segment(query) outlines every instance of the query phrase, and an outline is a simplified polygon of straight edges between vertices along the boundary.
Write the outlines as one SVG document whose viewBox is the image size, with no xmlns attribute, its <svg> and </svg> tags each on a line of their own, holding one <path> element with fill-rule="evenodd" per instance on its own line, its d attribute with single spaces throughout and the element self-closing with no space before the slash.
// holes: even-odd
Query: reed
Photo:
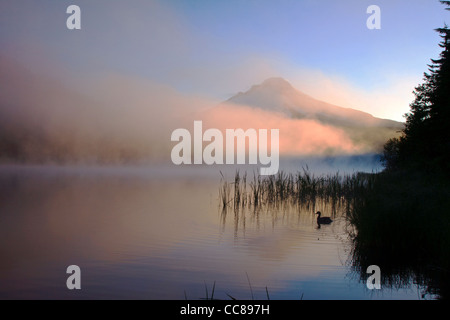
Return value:
<svg viewBox="0 0 450 320">
<path fill-rule="evenodd" d="M 205 298 L 199 298 L 202 300 L 214 300 L 214 295 L 216 282 L 215 280 L 213 284 L 211 296 L 209 296 L 208 289 L 206 282 L 206 280 L 204 284 L 205 286 Z M 187 300 L 186 291 L 184 292 L 185 296 L 186 301 Z"/>
<path fill-rule="evenodd" d="M 219 199 L 221 200 L 221 204 L 222 208 L 227 208 L 228 204 L 233 200 L 230 196 L 231 190 L 230 184 L 226 181 L 222 173 L 223 172 L 220 172 L 222 179 L 221 177 L 221 182 L 219 190 Z"/>
<path fill-rule="evenodd" d="M 309 207 L 314 209 L 318 201 L 322 201 L 331 202 L 334 207 L 345 206 L 347 213 L 351 213 L 353 207 L 359 203 L 360 199 L 371 190 L 373 184 L 374 175 L 370 174 L 357 173 L 342 175 L 338 173 L 319 176 L 310 173 L 307 167 L 296 173 L 286 173 L 282 171 L 275 175 L 267 176 L 261 176 L 255 173 L 253 175 L 253 180 L 249 183 L 250 191 L 247 193 L 247 172 L 242 175 L 237 170 L 232 183 L 227 182 L 222 175 L 220 190 L 219 191 L 222 209 L 229 206 L 237 209 L 241 207 L 258 208 L 265 206 L 279 207 L 286 205 L 297 205 Z M 231 185 L 234 186 L 233 196 L 231 196 Z"/>
</svg>

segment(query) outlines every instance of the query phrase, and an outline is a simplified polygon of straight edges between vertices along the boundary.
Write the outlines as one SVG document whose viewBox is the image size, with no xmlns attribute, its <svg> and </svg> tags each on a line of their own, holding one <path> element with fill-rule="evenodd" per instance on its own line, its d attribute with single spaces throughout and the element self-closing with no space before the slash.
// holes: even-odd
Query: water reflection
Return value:
<svg viewBox="0 0 450 320">
<path fill-rule="evenodd" d="M 198 220 L 206 225 L 213 223 L 214 217 L 208 218 L 210 191 L 212 187 L 207 180 L 202 182 L 199 189 L 197 180 L 188 178 L 178 179 L 142 177 L 138 174 L 106 173 L 102 170 L 90 172 L 69 169 L 65 171 L 49 169 L 14 168 L 2 172 L 0 183 L 0 248 L 3 259 L 0 264 L 0 296 L 17 298 L 40 297 L 78 297 L 65 289 L 65 269 L 68 265 L 77 264 L 82 268 L 84 289 L 77 295 L 81 297 L 156 297 L 157 292 L 150 290 L 156 277 L 170 262 L 168 253 L 192 235 Z M 159 296 L 173 297 L 173 292 L 161 292 Z M 150 279 L 145 286 L 143 279 Z M 139 292 L 144 285 L 147 289 Z"/>
<path fill-rule="evenodd" d="M 370 265 L 375 264 L 379 266 L 381 270 L 381 286 L 386 290 L 397 290 L 401 288 L 409 288 L 414 285 L 417 289 L 417 299 L 445 299 L 449 296 L 450 274 L 448 270 L 432 264 L 430 260 L 416 259 L 416 249 L 412 246 L 407 250 L 396 250 L 395 247 L 377 246 L 364 240 L 364 234 L 359 233 L 353 237 L 353 241 L 350 263 L 351 268 L 356 276 L 362 281 L 366 281 L 369 275 L 366 271 Z"/>
<path fill-rule="evenodd" d="M 266 286 L 271 299 L 321 299 L 358 299 L 373 298 L 359 278 L 352 279 L 349 275 L 348 261 L 352 248 L 345 214 L 346 204 L 316 197 L 314 202 L 275 202 L 268 206 L 254 206 L 251 201 L 243 200 L 236 207 L 230 202 L 225 208 L 221 207 L 222 199 L 218 190 L 218 174 L 202 176 L 190 171 L 185 174 L 176 174 L 156 168 L 115 169 L 33 168 L 0 168 L 0 298 L 69 298 L 107 299 L 112 298 L 168 299 L 201 298 L 205 297 L 205 282 L 210 286 L 215 283 L 215 298 L 229 299 L 228 294 L 239 299 L 250 299 L 248 276 L 256 299 L 266 299 Z M 82 291 L 73 292 L 66 289 L 66 267 L 72 264 L 80 265 L 82 272 Z M 334 223 L 318 228 L 315 214 L 318 209 L 332 217 Z M 417 298 L 417 293 L 398 291 L 378 298 Z M 251 187 L 241 194 L 242 200 L 251 192 Z"/>
<path fill-rule="evenodd" d="M 363 208 L 364 192 L 370 191 L 370 187 L 373 182 L 371 175 L 356 175 L 344 177 L 334 176 L 318 177 L 310 176 L 307 171 L 294 175 L 281 173 L 276 176 L 264 177 L 254 177 L 248 192 L 246 175 L 241 175 L 237 171 L 233 183 L 222 182 L 219 194 L 222 200 L 221 217 L 223 230 L 229 214 L 233 217 L 234 233 L 235 240 L 239 240 L 239 230 L 241 230 L 241 237 L 245 237 L 246 228 L 252 227 L 258 230 L 269 224 L 274 230 L 277 225 L 287 225 L 305 235 L 310 233 L 314 221 L 316 230 L 331 226 L 331 233 L 342 242 L 337 248 L 343 248 L 348 255 L 344 264 L 349 267 L 348 277 L 364 285 L 369 275 L 366 271 L 371 264 L 381 267 L 381 284 L 384 291 L 412 290 L 417 293 L 416 298 L 421 299 L 446 298 L 449 281 L 449 271 L 426 262 L 417 260 L 416 247 L 410 246 L 399 251 L 397 245 L 393 244 L 382 245 L 371 242 L 366 236 L 367 230 L 358 230 L 350 222 L 350 217 L 355 218 L 354 207 Z M 259 238 L 257 248 L 261 243 L 265 250 L 282 251 L 290 246 L 284 242 L 280 247 L 273 248 Z M 321 212 L 331 213 L 331 218 L 321 216 Z M 403 233 L 407 236 L 414 236 L 413 232 Z M 370 228 L 371 240 L 374 230 Z M 316 211 L 316 220 L 313 213 L 318 209 L 322 211 Z M 303 256 L 309 253 L 302 252 Z"/>
</svg>

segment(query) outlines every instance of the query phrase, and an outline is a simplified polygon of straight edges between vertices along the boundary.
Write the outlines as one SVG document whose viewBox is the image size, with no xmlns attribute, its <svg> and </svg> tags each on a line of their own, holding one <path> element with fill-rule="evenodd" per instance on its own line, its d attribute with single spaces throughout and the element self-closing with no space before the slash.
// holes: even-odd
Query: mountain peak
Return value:
<svg viewBox="0 0 450 320">
<path fill-rule="evenodd" d="M 344 108 L 318 100 L 296 89 L 286 79 L 279 77 L 272 77 L 265 80 L 261 83 L 253 86 L 247 92 L 241 92 L 227 100 L 227 103 L 250 106 L 270 111 L 280 112 L 292 118 L 299 118 L 314 119 L 323 123 L 344 126 L 379 126 L 399 128 L 403 125 L 394 121 L 376 118 L 365 112 L 349 108 Z"/>
<path fill-rule="evenodd" d="M 289 92 L 296 91 L 296 90 L 288 81 L 283 78 L 279 77 L 272 77 L 265 80 L 261 83 L 252 87 L 253 90 L 258 90 L 269 91 L 273 93 L 277 92 L 277 93 L 281 94 L 284 92 Z"/>
<path fill-rule="evenodd" d="M 272 77 L 265 80 L 260 84 L 263 86 L 275 86 L 288 87 L 292 88 L 292 86 L 288 81 L 281 77 Z"/>
</svg>

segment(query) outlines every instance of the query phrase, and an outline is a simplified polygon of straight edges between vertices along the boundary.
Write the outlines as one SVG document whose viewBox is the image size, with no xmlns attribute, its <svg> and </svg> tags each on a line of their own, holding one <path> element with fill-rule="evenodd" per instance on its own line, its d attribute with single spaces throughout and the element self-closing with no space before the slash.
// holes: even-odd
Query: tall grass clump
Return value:
<svg viewBox="0 0 450 320">
<path fill-rule="evenodd" d="M 220 190 L 221 208 L 233 207 L 234 209 L 241 208 L 279 207 L 289 205 L 295 205 L 307 207 L 313 210 L 319 201 L 330 203 L 337 208 L 345 205 L 348 213 L 357 202 L 359 198 L 371 188 L 373 175 L 360 173 L 341 175 L 339 173 L 317 176 L 309 172 L 308 168 L 304 168 L 296 173 L 287 173 L 280 171 L 275 175 L 261 176 L 254 172 L 252 180 L 248 183 L 249 189 L 247 191 L 247 173 L 241 175 L 239 171 L 236 171 L 233 182 L 227 182 L 222 175 Z"/>
</svg>

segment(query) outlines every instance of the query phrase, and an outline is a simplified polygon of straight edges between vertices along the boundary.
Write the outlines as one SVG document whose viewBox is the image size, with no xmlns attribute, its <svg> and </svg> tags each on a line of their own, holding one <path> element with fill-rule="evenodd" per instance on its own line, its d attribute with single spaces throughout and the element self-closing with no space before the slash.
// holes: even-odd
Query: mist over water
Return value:
<svg viewBox="0 0 450 320">
<path fill-rule="evenodd" d="M 211 285 L 216 281 L 216 298 L 228 299 L 227 293 L 241 299 L 249 299 L 247 271 L 257 298 L 265 299 L 267 286 L 272 299 L 298 299 L 303 293 L 304 299 L 369 298 L 363 283 L 348 276 L 350 272 L 346 262 L 349 246 L 345 220 L 337 216 L 334 224 L 317 229 L 313 209 L 299 211 L 294 208 L 256 213 L 248 210 L 224 214 L 219 205 L 220 181 L 232 181 L 237 170 L 251 177 L 258 174 L 260 165 L 175 165 L 170 161 L 172 131 L 180 127 L 192 131 L 193 120 L 204 120 L 205 128 L 280 128 L 280 172 L 293 173 L 306 169 L 316 176 L 331 173 L 377 172 L 381 169 L 378 156 L 355 144 L 342 131 L 307 120 L 290 119 L 279 114 L 235 106 L 226 118 L 221 107 L 216 110 L 216 102 L 196 96 L 187 96 L 152 81 L 116 74 L 98 74 L 82 86 L 71 87 L 56 72 L 29 70 L 16 61 L 7 58 L 0 60 L 0 78 L 5 83 L 0 100 L 0 161 L 0 220 L 0 248 L 3 258 L 0 267 L 0 298 L 121 298 L 183 299 L 185 294 L 192 299 L 203 298 L 205 282 Z M 65 287 L 67 265 L 79 265 L 82 271 L 82 290 L 77 294 Z M 388 297 L 410 298 L 409 293 L 393 292 Z M 326 214 L 330 207 L 323 202 L 322 211 Z M 27 95 L 21 93 L 25 86 Z"/>
<path fill-rule="evenodd" d="M 98 72 L 88 75 L 81 75 L 66 71 L 62 66 L 54 63 L 46 70 L 36 63 L 30 71 L 25 62 L 1 54 L 0 59 L 0 81 L 5 84 L 0 89 L 0 162 L 5 163 L 91 165 L 139 165 L 165 162 L 170 159 L 170 153 L 175 143 L 171 142 L 171 133 L 178 128 L 185 128 L 193 134 L 193 123 L 197 120 L 204 121 L 204 129 L 217 128 L 223 133 L 228 129 L 278 129 L 280 133 L 279 149 L 282 156 L 291 157 L 339 157 L 379 152 L 385 136 L 393 133 L 379 128 L 373 128 L 366 132 L 360 132 L 356 129 L 347 130 L 312 119 L 295 119 L 277 112 L 236 105 L 220 105 L 220 102 L 197 95 L 185 95 L 170 87 L 151 80 L 114 72 Z"/>
<path fill-rule="evenodd" d="M 186 1 L 143 0 L 111 1 L 78 0 L 82 17 L 80 30 L 68 30 L 66 1 L 1 0 L 0 11 L 0 299 L 205 299 L 205 287 L 219 299 L 318 299 L 435 299 L 441 283 L 447 283 L 448 270 L 443 270 L 445 282 L 426 258 L 414 269 L 415 252 L 446 253 L 445 230 L 448 220 L 433 211 L 446 211 L 447 188 L 430 187 L 415 177 L 395 176 L 373 189 L 382 168 L 380 154 L 387 139 L 400 136 L 403 127 L 402 118 L 415 94 L 412 89 L 419 83 L 425 60 L 437 54 L 435 22 L 445 18 L 438 1 L 433 5 L 420 1 L 399 6 L 381 0 L 383 30 L 368 30 L 366 5 L 351 2 L 311 6 L 309 1 L 234 1 L 198 1 L 194 7 Z M 280 154 L 278 176 L 259 176 L 262 164 L 174 164 L 171 154 L 177 142 L 170 139 L 176 129 L 192 136 L 191 154 L 184 159 L 192 159 L 225 135 L 227 129 L 279 131 L 276 147 Z M 382 290 L 368 290 L 366 265 L 379 264 L 384 278 Z M 81 290 L 68 291 L 66 269 L 70 264 L 81 267 Z M 202 122 L 202 130 L 215 129 L 214 142 L 195 132 L 195 121 Z M 357 213 L 357 199 L 370 207 Z M 239 151 L 256 154 L 250 143 Z M 316 212 L 333 221 L 320 224 Z M 329 50 L 330 43 L 340 43 L 336 50 Z M 411 215 L 418 221 L 405 225 Z M 223 157 L 225 161 L 228 146 L 225 142 Z M 387 241 L 380 244 L 382 230 Z"/>
<path fill-rule="evenodd" d="M 325 203 L 317 203 L 325 215 L 335 211 L 333 224 L 317 228 L 313 209 L 281 208 L 256 212 L 249 209 L 223 211 L 219 205 L 219 187 L 224 178 L 231 182 L 236 171 L 247 172 L 250 178 L 255 170 L 254 166 L 167 165 L 146 166 L 16 166 L 0 166 L 0 209 L 1 213 L 0 238 L 2 254 L 0 298 L 138 298 L 161 299 L 204 299 L 205 282 L 210 289 L 216 282 L 215 297 L 219 299 L 229 299 L 228 294 L 239 299 L 251 299 L 246 273 L 250 279 L 255 299 L 266 299 L 266 286 L 271 299 L 357 299 L 390 298 L 413 299 L 418 295 L 415 288 L 369 292 L 359 277 L 353 274 L 349 265 L 350 242 L 345 217 Z M 310 172 L 318 175 L 341 168 L 341 172 L 376 166 L 376 155 L 363 157 L 282 160 L 280 169 L 297 171 L 308 164 Z M 80 266 L 82 273 L 82 290 L 76 292 L 67 290 L 65 269 L 72 264 Z"/>
<path fill-rule="evenodd" d="M 336 156 L 318 157 L 320 156 L 300 157 L 280 157 L 280 167 L 282 171 L 293 172 L 307 168 L 312 173 L 319 175 L 331 173 L 330 174 L 338 172 L 342 174 L 359 172 L 374 173 L 382 171 L 383 169 L 379 154 L 364 154 L 360 155 Z"/>
</svg>

